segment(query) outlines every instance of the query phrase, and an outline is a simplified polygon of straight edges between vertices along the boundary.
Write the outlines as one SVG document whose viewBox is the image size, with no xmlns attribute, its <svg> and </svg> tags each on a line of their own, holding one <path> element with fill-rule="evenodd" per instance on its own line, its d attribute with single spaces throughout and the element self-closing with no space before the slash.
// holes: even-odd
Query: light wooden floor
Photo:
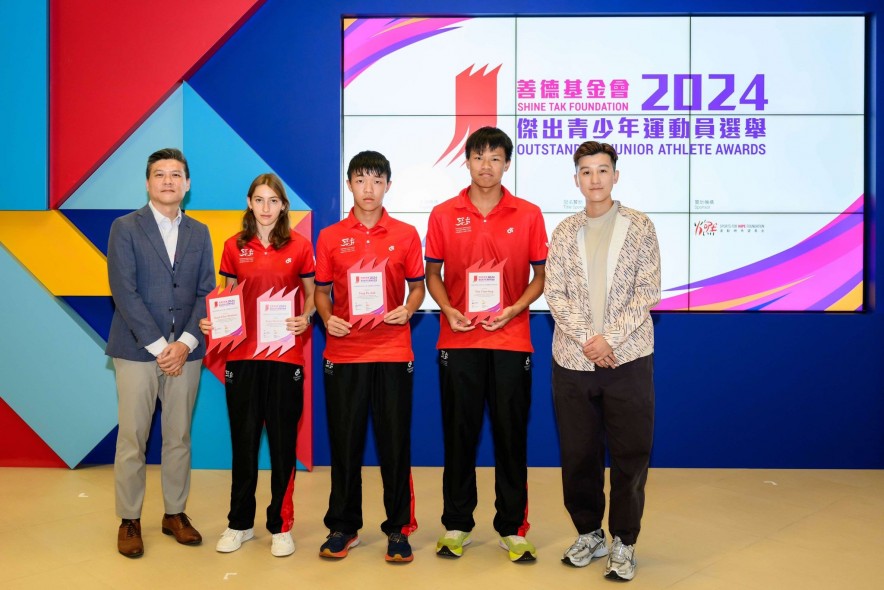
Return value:
<svg viewBox="0 0 884 590">
<path fill-rule="evenodd" d="M 298 548 L 290 558 L 274 558 L 269 551 L 269 532 L 256 526 L 257 537 L 231 555 L 214 552 L 216 537 L 226 526 L 229 471 L 194 471 L 188 513 L 206 540 L 201 547 L 184 547 L 159 532 L 162 508 L 157 467 L 150 467 L 143 521 L 145 556 L 131 561 L 117 554 L 115 546 L 118 521 L 114 515 L 112 467 L 106 466 L 73 470 L 0 468 L 0 585 L 3 589 L 198 588 L 346 588 L 359 590 L 410 588 L 485 588 L 506 589 L 615 587 L 603 578 L 603 559 L 581 570 L 561 565 L 560 557 L 575 535 L 562 502 L 559 469 L 530 469 L 530 538 L 538 547 L 538 562 L 524 565 L 509 562 L 492 529 L 493 470 L 479 469 L 479 498 L 473 542 L 458 561 L 435 557 L 434 541 L 441 532 L 441 468 L 415 468 L 414 473 L 419 529 L 412 537 L 416 561 L 403 566 L 384 563 L 385 539 L 377 526 L 383 518 L 378 468 L 365 468 L 365 523 L 360 544 L 345 560 L 323 560 L 316 555 L 326 533 L 322 521 L 329 490 L 328 467 L 296 476 L 294 535 Z M 637 549 L 638 570 L 630 588 L 723 589 L 881 589 L 884 582 L 884 471 L 736 470 L 656 469 L 650 474 L 646 512 Z M 268 472 L 262 472 L 259 487 L 259 518 L 267 501 Z"/>
</svg>

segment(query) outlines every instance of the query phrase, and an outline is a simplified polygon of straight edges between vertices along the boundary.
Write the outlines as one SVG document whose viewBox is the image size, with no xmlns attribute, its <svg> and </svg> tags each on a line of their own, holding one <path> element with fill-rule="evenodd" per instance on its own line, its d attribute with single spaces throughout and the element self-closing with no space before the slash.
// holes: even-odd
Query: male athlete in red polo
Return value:
<svg viewBox="0 0 884 590">
<path fill-rule="evenodd" d="M 438 345 L 445 454 L 443 481 L 444 508 L 442 522 L 447 532 L 437 541 L 437 555 L 460 558 L 475 523 L 472 515 L 477 503 L 475 463 L 485 404 L 489 407 L 495 451 L 496 513 L 493 525 L 501 538 L 500 543 L 514 562 L 531 561 L 536 558 L 536 548 L 524 538 L 529 526 L 527 519 L 527 431 L 531 390 L 531 346 L 528 306 L 543 293 L 547 239 L 540 208 L 511 194 L 501 183 L 504 172 L 509 168 L 514 144 L 500 129 L 484 127 L 471 134 L 464 147 L 472 183 L 459 194 L 435 207 L 430 216 L 426 247 L 426 273 L 428 290 L 442 310 Z M 481 281 L 487 281 L 484 290 L 474 288 Z"/>
<path fill-rule="evenodd" d="M 383 484 L 386 518 L 380 527 L 388 537 L 387 562 L 410 562 L 414 558 L 407 536 L 416 529 L 410 466 L 410 439 L 412 408 L 413 364 L 409 319 L 422 303 L 425 293 L 421 243 L 415 227 L 391 218 L 382 205 L 390 184 L 391 168 L 388 160 L 380 153 L 365 150 L 352 158 L 347 171 L 347 188 L 353 193 L 354 205 L 347 218 L 323 230 L 318 236 L 316 271 L 316 309 L 326 326 L 327 342 L 324 357 L 324 377 L 332 468 L 329 507 L 323 523 L 331 530 L 319 553 L 322 557 L 343 558 L 359 542 L 358 531 L 362 526 L 361 468 L 370 407 Z"/>
</svg>

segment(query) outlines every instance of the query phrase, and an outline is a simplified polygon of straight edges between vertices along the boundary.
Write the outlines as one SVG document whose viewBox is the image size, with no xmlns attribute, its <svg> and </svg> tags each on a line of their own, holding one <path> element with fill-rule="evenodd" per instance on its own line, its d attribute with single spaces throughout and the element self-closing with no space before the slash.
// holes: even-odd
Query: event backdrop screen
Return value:
<svg viewBox="0 0 884 590">
<path fill-rule="evenodd" d="M 414 225 L 425 240 L 429 211 L 470 184 L 462 150 L 467 135 L 485 125 L 500 127 L 515 140 L 513 162 L 503 181 L 510 191 L 542 207 L 548 235 L 566 217 L 583 209 L 584 199 L 574 183 L 573 151 L 586 139 L 612 143 L 621 155 L 614 199 L 649 214 L 655 225 L 661 248 L 663 294 L 658 310 L 860 311 L 863 307 L 863 246 L 865 24 L 864 17 L 533 17 L 525 18 L 356 18 L 343 21 L 343 170 L 354 153 L 370 148 L 384 153 L 392 161 L 392 186 L 384 202 L 390 214 Z M 348 212 L 353 199 L 342 185 L 342 216 Z M 547 308 L 542 298 L 533 308 Z"/>
</svg>

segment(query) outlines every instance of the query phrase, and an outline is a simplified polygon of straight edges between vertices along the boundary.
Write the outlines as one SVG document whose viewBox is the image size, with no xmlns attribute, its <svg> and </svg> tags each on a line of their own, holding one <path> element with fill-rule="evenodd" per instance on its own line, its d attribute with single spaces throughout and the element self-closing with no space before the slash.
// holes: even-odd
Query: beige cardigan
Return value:
<svg viewBox="0 0 884 590">
<path fill-rule="evenodd" d="M 660 253 L 654 225 L 644 213 L 620 205 L 607 255 L 607 296 L 603 335 L 612 348 L 619 364 L 653 353 L 654 335 L 650 309 L 660 301 Z M 590 313 L 587 269 L 584 236 L 586 215 L 582 211 L 565 219 L 553 231 L 546 263 L 545 296 L 555 322 L 552 349 L 554 360 L 563 368 L 594 371 L 596 366 L 583 355 L 582 344 L 595 334 Z"/>
</svg>

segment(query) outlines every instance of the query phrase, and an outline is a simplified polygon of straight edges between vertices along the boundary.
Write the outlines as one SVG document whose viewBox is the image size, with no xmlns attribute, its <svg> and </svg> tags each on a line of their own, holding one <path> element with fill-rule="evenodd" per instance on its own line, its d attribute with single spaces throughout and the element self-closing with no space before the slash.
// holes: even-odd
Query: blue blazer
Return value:
<svg viewBox="0 0 884 590">
<path fill-rule="evenodd" d="M 109 356 L 134 361 L 155 361 L 155 357 L 144 347 L 174 331 L 176 341 L 185 330 L 196 337 L 200 344 L 188 357 L 188 361 L 200 359 L 205 355 L 205 341 L 198 327 L 199 320 L 206 316 L 205 298 L 216 286 L 211 242 L 207 226 L 183 214 L 179 227 L 174 268 L 170 261 L 152 210 L 147 206 L 116 219 L 111 226 L 107 258 L 109 281 L 115 307 L 105 353 Z"/>
</svg>

